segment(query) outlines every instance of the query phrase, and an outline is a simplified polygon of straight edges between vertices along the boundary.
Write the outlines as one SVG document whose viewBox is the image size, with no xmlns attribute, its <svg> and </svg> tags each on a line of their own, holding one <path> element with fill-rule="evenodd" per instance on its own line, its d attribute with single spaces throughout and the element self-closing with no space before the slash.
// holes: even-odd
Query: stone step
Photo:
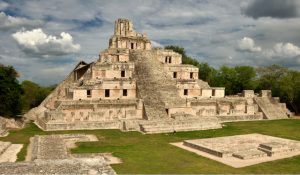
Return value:
<svg viewBox="0 0 300 175">
<path fill-rule="evenodd" d="M 271 100 L 269 98 L 265 97 L 258 97 L 254 98 L 255 101 L 267 119 L 277 119 L 288 118 L 287 114 L 282 109 L 279 105 L 278 103 L 271 102 Z"/>
<path fill-rule="evenodd" d="M 281 154 L 289 152 L 295 151 L 295 149 L 290 147 L 284 146 L 286 147 L 277 148 L 275 149 L 264 147 L 260 145 L 258 148 L 258 150 L 259 150 L 265 153 L 269 156 L 272 156 L 277 154 Z"/>
<path fill-rule="evenodd" d="M 146 123 L 140 124 L 141 130 L 142 132 L 149 133 L 169 132 L 180 131 L 186 131 L 199 130 L 214 129 L 221 128 L 221 126 L 218 122 L 214 121 L 193 120 L 169 120 L 167 121 L 158 121 L 156 122 L 150 121 Z"/>
<path fill-rule="evenodd" d="M 238 152 L 233 153 L 232 156 L 240 159 L 245 160 L 257 158 L 266 157 L 268 156 L 267 153 L 264 152 L 256 149 L 252 149 L 250 150 L 246 150 Z"/>
</svg>

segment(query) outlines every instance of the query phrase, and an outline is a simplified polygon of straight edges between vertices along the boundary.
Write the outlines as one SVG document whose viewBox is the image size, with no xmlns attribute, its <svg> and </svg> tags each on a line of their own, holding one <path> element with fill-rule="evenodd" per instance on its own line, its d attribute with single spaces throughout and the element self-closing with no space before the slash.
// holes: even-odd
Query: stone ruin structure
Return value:
<svg viewBox="0 0 300 175">
<path fill-rule="evenodd" d="M 173 145 L 195 153 L 202 156 L 215 160 L 233 167 L 238 168 L 252 165 L 264 162 L 276 160 L 295 156 L 300 155 L 300 142 L 293 140 L 258 134 L 248 134 L 244 135 L 240 135 L 221 137 L 202 139 L 186 140 L 182 142 L 174 143 L 170 143 Z"/>
<path fill-rule="evenodd" d="M 0 137 L 4 137 L 4 136 L 8 135 L 9 131 L 9 129 L 18 129 L 23 127 L 24 126 L 24 122 L 22 120 L 18 120 L 11 118 L 5 118 L 0 116 Z"/>
<path fill-rule="evenodd" d="M 22 147 L 22 144 L 21 146 L 7 142 L 0 142 L 0 174 L 101 174 L 114 175 L 117 173 L 111 168 L 110 164 L 113 164 L 117 162 L 112 162 L 107 159 L 104 154 L 100 153 L 90 154 L 71 154 L 69 149 L 76 147 L 75 142 L 85 142 L 98 141 L 97 137 L 93 135 L 79 134 L 63 134 L 61 135 L 36 135 L 30 139 L 30 144 L 27 152 L 26 161 L 18 162 L 13 162 L 17 160 L 10 160 L 13 156 L 16 159 L 18 153 Z M 18 146 L 19 149 L 13 148 Z"/>
<path fill-rule="evenodd" d="M 145 34 L 134 32 L 132 22 L 126 19 L 118 19 L 115 23 L 114 35 L 109 39 L 109 47 L 100 53 L 98 60 L 91 63 L 79 62 L 67 77 L 38 107 L 33 109 L 24 116 L 30 119 L 34 119 L 36 124 L 44 130 L 101 129 L 119 129 L 125 131 L 140 131 L 146 133 L 157 133 L 221 128 L 221 122 L 248 120 L 275 119 L 288 118 L 289 112 L 284 104 L 279 102 L 278 98 L 272 97 L 270 91 L 264 89 L 260 94 L 256 94 L 251 90 L 246 90 L 236 96 L 225 96 L 225 87 L 210 87 L 208 83 L 198 79 L 199 74 L 198 68 L 192 65 L 182 64 L 182 55 L 170 50 L 158 48 L 152 48 L 151 43 Z"/>
</svg>

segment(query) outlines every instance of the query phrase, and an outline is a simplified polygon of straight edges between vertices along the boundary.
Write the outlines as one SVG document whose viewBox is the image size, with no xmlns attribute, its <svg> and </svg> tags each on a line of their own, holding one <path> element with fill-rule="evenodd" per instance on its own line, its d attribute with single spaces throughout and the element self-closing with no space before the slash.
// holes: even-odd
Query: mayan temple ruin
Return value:
<svg viewBox="0 0 300 175">
<path fill-rule="evenodd" d="M 126 19 L 118 19 L 115 23 L 114 34 L 109 40 L 109 47 L 100 53 L 99 59 L 91 63 L 79 62 L 73 70 L 41 104 L 25 115 L 28 119 L 33 119 L 40 128 L 47 131 L 56 130 L 99 129 L 119 129 L 123 131 L 140 131 L 144 133 L 157 133 L 198 130 L 221 128 L 223 122 L 234 121 L 276 119 L 288 118 L 290 114 L 284 103 L 280 103 L 279 99 L 271 96 L 270 90 L 264 90 L 257 94 L 250 90 L 245 90 L 239 94 L 232 96 L 225 96 L 225 88 L 219 87 L 210 87 L 208 83 L 198 79 L 198 68 L 192 65 L 182 64 L 182 55 L 172 51 L 160 48 L 152 48 L 151 43 L 145 34 L 137 33 L 134 29 L 132 22 Z"/>
</svg>

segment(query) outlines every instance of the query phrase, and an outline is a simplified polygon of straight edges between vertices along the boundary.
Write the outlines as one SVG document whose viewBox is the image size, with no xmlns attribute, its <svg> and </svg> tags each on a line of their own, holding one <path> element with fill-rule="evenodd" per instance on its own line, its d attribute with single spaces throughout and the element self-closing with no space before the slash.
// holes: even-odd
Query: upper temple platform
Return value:
<svg viewBox="0 0 300 175">
<path fill-rule="evenodd" d="M 109 48 L 122 48 L 133 49 L 150 50 L 151 48 L 151 43 L 150 41 L 145 34 L 138 33 L 134 31 L 132 22 L 130 20 L 126 19 L 119 19 L 115 21 L 115 24 L 114 35 L 110 38 L 109 43 Z"/>
</svg>

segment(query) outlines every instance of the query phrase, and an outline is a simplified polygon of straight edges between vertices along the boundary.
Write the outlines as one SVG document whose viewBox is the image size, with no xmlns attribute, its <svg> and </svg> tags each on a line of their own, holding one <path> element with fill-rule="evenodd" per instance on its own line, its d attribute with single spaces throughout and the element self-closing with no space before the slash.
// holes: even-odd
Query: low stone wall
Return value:
<svg viewBox="0 0 300 175">
<path fill-rule="evenodd" d="M 259 114 L 249 115 L 233 115 L 217 116 L 217 118 L 218 118 L 220 122 L 228 122 L 243 121 L 258 120 L 263 120 L 263 116 L 262 113 L 257 113 Z"/>
<path fill-rule="evenodd" d="M 96 122 L 80 121 L 71 123 L 65 122 L 57 123 L 53 123 L 47 122 L 46 124 L 43 120 L 39 119 L 38 121 L 37 119 L 37 123 L 43 130 L 47 131 L 64 130 L 85 130 L 104 129 L 120 129 L 121 127 L 121 123 L 119 120 L 113 121 L 100 121 Z"/>
</svg>

